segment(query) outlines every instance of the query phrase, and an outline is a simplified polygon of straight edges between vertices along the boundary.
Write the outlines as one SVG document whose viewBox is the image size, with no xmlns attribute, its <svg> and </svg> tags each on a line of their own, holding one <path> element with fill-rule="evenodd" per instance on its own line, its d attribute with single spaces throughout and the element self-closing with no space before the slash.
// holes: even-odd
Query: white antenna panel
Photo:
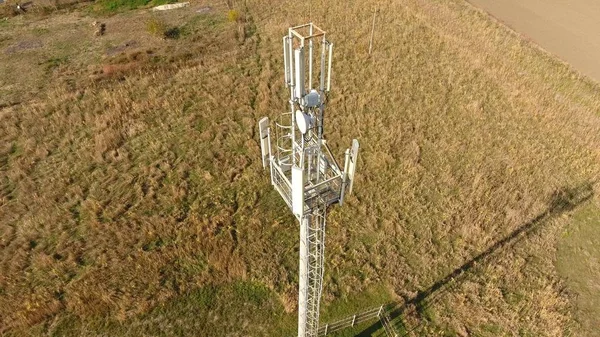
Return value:
<svg viewBox="0 0 600 337">
<path fill-rule="evenodd" d="M 291 81 L 290 70 L 291 72 L 290 65 L 291 61 L 290 60 L 290 45 L 288 36 L 284 36 L 283 38 L 283 42 L 284 64 L 284 75 L 286 88 L 290 85 Z"/>
<path fill-rule="evenodd" d="M 304 171 L 302 167 L 298 167 L 294 165 L 292 168 L 292 211 L 296 216 L 302 217 L 304 212 Z"/>
<path fill-rule="evenodd" d="M 359 143 L 357 139 L 353 139 L 348 168 L 348 178 L 349 182 L 348 189 L 348 194 L 351 194 L 353 185 L 356 168 L 358 157 Z"/>
<path fill-rule="evenodd" d="M 268 160 L 270 160 L 270 141 L 269 122 L 269 118 L 264 116 L 259 122 L 260 143 L 261 147 L 261 155 L 263 166 L 266 169 Z"/>
<path fill-rule="evenodd" d="M 327 85 L 327 91 L 330 91 L 331 87 L 331 76 L 332 62 L 333 44 L 334 43 L 330 43 L 329 46 L 329 61 L 328 66 Z"/>
<path fill-rule="evenodd" d="M 295 85 L 295 98 L 300 99 L 304 97 L 305 89 L 305 82 L 304 59 L 304 55 L 303 48 L 294 50 L 294 60 L 295 74 L 294 78 L 296 82 Z"/>
</svg>

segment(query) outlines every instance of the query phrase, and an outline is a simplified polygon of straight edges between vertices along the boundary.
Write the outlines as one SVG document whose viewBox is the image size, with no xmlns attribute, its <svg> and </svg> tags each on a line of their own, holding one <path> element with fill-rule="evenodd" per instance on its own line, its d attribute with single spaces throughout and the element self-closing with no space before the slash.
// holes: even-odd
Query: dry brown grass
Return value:
<svg viewBox="0 0 600 337">
<path fill-rule="evenodd" d="M 107 19 L 107 35 L 95 40 L 86 18 L 63 16 L 37 21 L 12 18 L 0 34 L 1 50 L 19 43 L 42 27 L 54 33 L 39 35 L 43 48 L 18 51 L 19 58 L 0 53 L 0 69 L 31 69 L 23 76 L 13 73 L 2 79 L 0 123 L 0 332 L 67 335 L 284 335 L 294 330 L 293 314 L 282 315 L 283 310 L 292 311 L 296 286 L 296 226 L 261 168 L 255 128 L 258 116 L 274 117 L 287 107 L 281 77 L 280 37 L 306 5 L 255 0 L 237 9 L 247 17 L 244 23 L 227 22 L 227 7 L 220 3 L 194 3 L 189 12 L 173 12 L 164 18 L 169 25 L 190 25 L 180 40 L 156 39 L 143 29 L 149 13 L 127 13 Z M 312 1 L 312 18 L 328 31 L 335 44 L 334 88 L 328 107 L 328 140 L 339 155 L 354 135 L 363 144 L 356 193 L 343 208 L 330 210 L 324 304 L 351 297 L 380 284 L 389 284 L 400 303 L 409 302 L 428 287 L 546 210 L 555 192 L 596 181 L 600 172 L 599 87 L 459 0 L 439 2 L 406 1 L 381 3 L 373 55 L 367 56 L 371 2 Z M 557 336 L 574 332 L 571 306 L 554 267 L 556 237 L 564 223 L 563 215 L 544 222 L 539 229 L 466 271 L 466 275 L 405 311 L 401 319 L 414 335 L 430 335 L 433 330 L 453 335 L 506 335 Z M 154 50 L 142 63 L 155 65 L 136 67 L 128 54 Z M 133 39 L 139 43 L 121 56 L 106 54 Z M 70 57 L 47 70 L 38 61 L 61 57 L 63 52 Z M 192 9 L 210 4 L 212 12 L 197 16 Z M 106 65 L 113 76 L 94 77 Z M 242 23 L 245 39 L 235 39 Z"/>
</svg>

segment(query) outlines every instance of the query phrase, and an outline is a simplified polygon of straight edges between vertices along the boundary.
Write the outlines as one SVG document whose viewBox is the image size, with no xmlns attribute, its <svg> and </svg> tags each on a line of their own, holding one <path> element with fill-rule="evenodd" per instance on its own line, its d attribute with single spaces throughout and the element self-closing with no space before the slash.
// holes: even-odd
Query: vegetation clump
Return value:
<svg viewBox="0 0 600 337">
<path fill-rule="evenodd" d="M 228 9 L 227 15 L 228 21 L 233 22 L 237 22 L 240 18 L 240 12 L 234 9 L 230 9 L 229 11 Z"/>
<path fill-rule="evenodd" d="M 95 2 L 92 8 L 93 12 L 100 14 L 106 15 L 110 15 L 125 11 L 130 10 L 141 8 L 146 8 L 153 7 L 161 5 L 173 3 L 177 2 L 177 0 L 100 0 Z"/>
<path fill-rule="evenodd" d="M 155 36 L 163 36 L 167 29 L 167 24 L 162 20 L 154 16 L 151 17 L 151 18 L 146 21 L 146 30 L 151 34 Z"/>
<path fill-rule="evenodd" d="M 170 27 L 165 21 L 160 19 L 155 16 L 153 16 L 147 20 L 146 25 L 146 30 L 152 35 L 166 39 L 175 39 L 179 38 L 181 32 L 179 27 Z"/>
<path fill-rule="evenodd" d="M 96 29 L 94 33 L 95 36 L 101 36 L 105 34 L 106 30 L 106 25 L 105 23 L 101 23 L 97 21 L 95 21 L 92 26 L 96 28 Z"/>
</svg>

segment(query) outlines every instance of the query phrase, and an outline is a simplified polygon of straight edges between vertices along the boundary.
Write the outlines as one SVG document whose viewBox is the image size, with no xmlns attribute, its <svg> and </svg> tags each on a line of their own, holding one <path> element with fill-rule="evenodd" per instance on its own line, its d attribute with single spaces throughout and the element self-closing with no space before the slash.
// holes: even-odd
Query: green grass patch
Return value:
<svg viewBox="0 0 600 337">
<path fill-rule="evenodd" d="M 67 63 L 68 59 L 65 55 L 64 57 L 53 57 L 48 59 L 41 63 L 39 64 L 43 66 L 43 67 L 46 72 L 50 72 L 57 68 L 61 65 Z"/>
<path fill-rule="evenodd" d="M 343 295 L 330 303 L 323 306 L 321 311 L 322 313 L 321 317 L 323 322 L 339 320 L 355 313 L 364 311 L 371 308 L 392 302 L 393 299 L 388 290 L 388 289 L 381 285 L 370 288 L 366 291 L 354 294 Z"/>
<path fill-rule="evenodd" d="M 379 285 L 368 289 L 368 290 L 360 293 L 344 295 L 330 303 L 322 306 L 320 320 L 322 325 L 335 322 L 376 307 L 388 304 L 392 302 L 393 298 L 385 286 Z M 374 332 L 379 331 L 383 332 L 381 325 L 377 319 L 374 319 L 339 331 L 334 334 L 335 337 L 369 335 Z"/>
<path fill-rule="evenodd" d="M 233 296 L 237 299 L 245 303 L 254 305 L 259 306 L 263 304 L 267 300 L 269 296 L 269 289 L 260 284 L 248 282 L 239 282 L 234 284 L 233 289 Z"/>
<path fill-rule="evenodd" d="M 178 2 L 175 0 L 101 0 L 96 2 L 92 7 L 92 11 L 98 14 L 109 15 L 114 14 L 125 11 L 130 10 L 141 8 L 152 7 L 167 4 L 174 3 Z"/>
<path fill-rule="evenodd" d="M 47 34 L 51 31 L 49 30 L 50 29 L 37 27 L 33 29 L 32 32 L 35 36 L 42 36 Z"/>
<path fill-rule="evenodd" d="M 592 336 L 600 336 L 600 332 L 597 328 L 600 324 L 600 276 L 600 227 L 600 208 L 596 205 L 590 204 L 578 210 L 564 230 L 558 248 L 558 256 L 556 264 L 560 275 L 564 278 L 568 287 L 574 294 L 573 302 L 576 307 L 575 311 L 581 330 L 579 335 Z"/>
<path fill-rule="evenodd" d="M 215 31 L 222 28 L 225 23 L 226 23 L 226 19 L 219 13 L 203 13 L 195 16 L 189 19 L 185 24 L 180 27 L 180 35 L 183 37 L 189 37 L 193 36 L 197 34 L 205 34 L 209 31 Z"/>
<path fill-rule="evenodd" d="M 84 318 L 68 315 L 58 319 L 57 324 L 46 333 L 51 336 L 79 336 L 83 335 L 106 336 L 218 336 L 233 335 L 256 336 L 262 335 L 275 336 L 292 336 L 295 332 L 295 314 L 285 314 L 274 293 L 262 284 L 243 281 L 236 281 L 223 285 L 208 285 L 191 291 L 159 304 L 147 312 L 122 321 L 111 319 L 107 321 L 104 317 Z"/>
</svg>

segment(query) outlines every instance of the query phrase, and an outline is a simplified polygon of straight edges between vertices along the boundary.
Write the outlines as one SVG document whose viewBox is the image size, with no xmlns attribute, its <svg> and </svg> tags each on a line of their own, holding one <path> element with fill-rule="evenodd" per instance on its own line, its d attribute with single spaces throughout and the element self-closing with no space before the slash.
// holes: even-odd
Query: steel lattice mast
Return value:
<svg viewBox="0 0 600 337">
<path fill-rule="evenodd" d="M 324 112 L 327 94 L 330 90 L 333 44 L 326 40 L 325 31 L 311 23 L 290 28 L 283 40 L 285 83 L 290 90 L 289 111 L 281 114 L 275 124 L 275 149 L 271 143 L 271 131 L 268 117 L 262 118 L 259 122 L 262 161 L 265 169 L 269 163 L 272 183 L 300 223 L 298 337 L 317 337 L 319 326 L 319 308 L 323 282 L 326 215 L 327 207 L 336 203 L 342 204 L 345 195 L 351 192 L 358 153 L 359 143 L 354 138 L 351 149 L 346 149 L 344 171 L 340 169 L 323 137 L 324 129 Z"/>
</svg>

